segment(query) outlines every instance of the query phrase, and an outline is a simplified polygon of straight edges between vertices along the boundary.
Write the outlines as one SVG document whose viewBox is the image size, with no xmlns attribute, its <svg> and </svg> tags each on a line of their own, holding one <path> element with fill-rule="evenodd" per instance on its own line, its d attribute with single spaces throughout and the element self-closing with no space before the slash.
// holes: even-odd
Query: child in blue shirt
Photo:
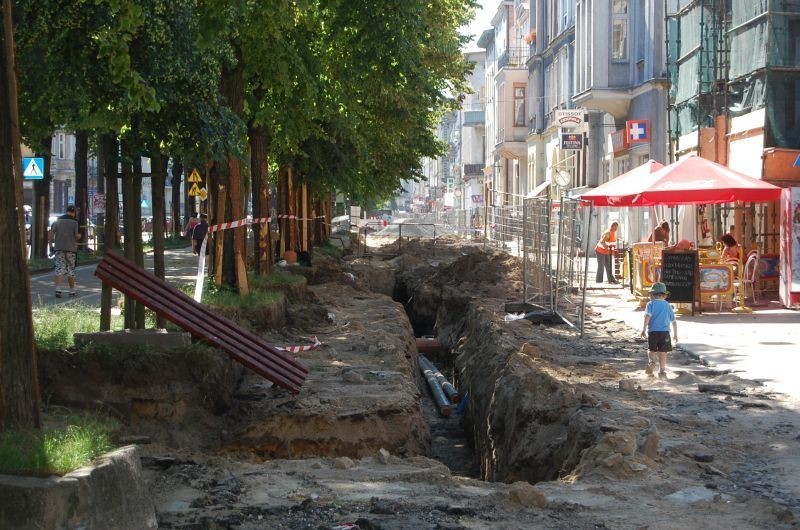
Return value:
<svg viewBox="0 0 800 530">
<path fill-rule="evenodd" d="M 643 330 L 640 335 L 648 337 L 648 365 L 646 369 L 647 374 L 652 376 L 657 357 L 660 369 L 658 377 L 666 377 L 666 360 L 667 352 L 672 351 L 672 344 L 670 340 L 669 325 L 672 324 L 674 342 L 678 341 L 677 328 L 677 323 L 672 306 L 665 300 L 669 294 L 664 283 L 658 282 L 653 284 L 650 291 L 651 300 L 646 304 Z"/>
</svg>

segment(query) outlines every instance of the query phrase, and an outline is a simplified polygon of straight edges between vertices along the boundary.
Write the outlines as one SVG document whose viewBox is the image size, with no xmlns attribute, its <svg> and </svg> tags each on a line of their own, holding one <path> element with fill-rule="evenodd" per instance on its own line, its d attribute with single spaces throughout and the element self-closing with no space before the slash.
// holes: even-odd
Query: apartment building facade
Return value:
<svg viewBox="0 0 800 530">
<path fill-rule="evenodd" d="M 457 158 L 459 171 L 457 175 L 454 196 L 454 208 L 464 210 L 474 210 L 483 205 L 483 196 L 484 178 L 483 169 L 485 165 L 486 148 L 485 107 L 485 52 L 481 51 L 465 53 L 465 58 L 475 66 L 468 80 L 472 94 L 464 95 L 459 113 L 460 141 L 457 148 L 458 154 Z"/>
<path fill-rule="evenodd" d="M 486 149 L 484 174 L 492 189 L 504 204 L 518 204 L 521 196 L 527 194 L 531 187 L 528 177 L 526 140 L 529 128 L 528 73 L 527 63 L 529 51 L 525 38 L 529 31 L 530 16 L 529 2 L 520 0 L 504 0 L 499 3 L 498 8 L 491 22 L 492 28 L 483 32 L 477 45 L 485 50 L 486 130 Z"/>
</svg>

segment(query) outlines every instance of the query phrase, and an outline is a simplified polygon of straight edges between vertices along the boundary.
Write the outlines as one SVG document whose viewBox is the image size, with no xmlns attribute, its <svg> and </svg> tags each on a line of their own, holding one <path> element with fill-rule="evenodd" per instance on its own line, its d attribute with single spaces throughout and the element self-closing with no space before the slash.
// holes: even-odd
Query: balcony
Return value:
<svg viewBox="0 0 800 530">
<path fill-rule="evenodd" d="M 513 47 L 505 50 L 502 55 L 498 59 L 498 69 L 507 68 L 527 68 L 526 64 L 530 53 L 530 47 Z"/>
<path fill-rule="evenodd" d="M 485 121 L 485 110 L 479 110 L 477 111 L 464 111 L 463 116 L 463 126 L 479 126 L 484 125 Z"/>
</svg>

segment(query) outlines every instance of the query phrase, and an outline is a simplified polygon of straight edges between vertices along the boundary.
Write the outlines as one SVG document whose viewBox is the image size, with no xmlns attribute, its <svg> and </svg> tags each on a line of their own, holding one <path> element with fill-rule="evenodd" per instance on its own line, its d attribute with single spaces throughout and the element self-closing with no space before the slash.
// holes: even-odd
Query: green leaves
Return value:
<svg viewBox="0 0 800 530">
<path fill-rule="evenodd" d="M 270 132 L 271 160 L 295 165 L 306 180 L 321 189 L 337 188 L 348 193 L 383 195 L 394 192 L 402 180 L 419 176 L 420 158 L 442 152 L 433 130 L 436 118 L 453 103 L 450 96 L 466 90 L 465 74 L 470 70 L 459 51 L 464 38 L 457 33 L 474 12 L 474 0 L 283 0 L 263 2 L 248 0 L 17 0 L 19 61 L 22 74 L 23 124 L 27 139 L 42 138 L 41 132 L 55 126 L 137 131 L 144 149 L 157 147 L 187 159 L 221 158 L 246 155 L 246 122 L 263 126 Z M 220 96 L 221 71 L 239 64 L 244 76 L 245 104 L 241 117 L 227 111 Z"/>
</svg>

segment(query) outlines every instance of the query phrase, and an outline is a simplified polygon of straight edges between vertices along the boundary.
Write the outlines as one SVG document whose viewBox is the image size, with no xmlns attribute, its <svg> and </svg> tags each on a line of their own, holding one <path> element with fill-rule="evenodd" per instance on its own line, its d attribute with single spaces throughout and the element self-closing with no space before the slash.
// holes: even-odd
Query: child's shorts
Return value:
<svg viewBox="0 0 800 530">
<path fill-rule="evenodd" d="M 648 333 L 648 343 L 649 351 L 660 352 L 667 352 L 672 351 L 672 347 L 670 335 L 669 331 L 656 331 Z"/>
</svg>

